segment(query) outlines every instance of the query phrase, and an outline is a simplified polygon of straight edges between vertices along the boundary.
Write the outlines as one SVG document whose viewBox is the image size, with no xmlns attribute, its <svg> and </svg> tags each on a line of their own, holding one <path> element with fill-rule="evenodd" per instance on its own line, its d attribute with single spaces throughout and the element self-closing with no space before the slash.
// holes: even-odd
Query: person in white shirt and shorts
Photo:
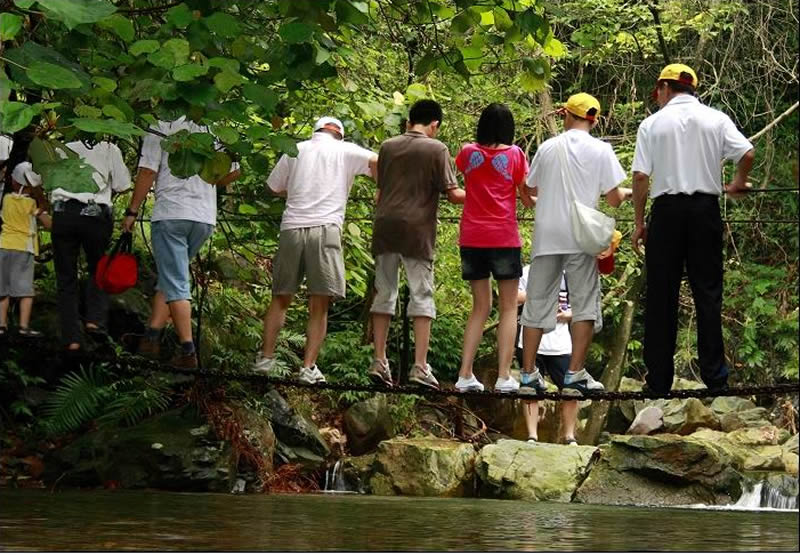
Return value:
<svg viewBox="0 0 800 555">
<path fill-rule="evenodd" d="M 337 119 L 325 116 L 315 123 L 311 139 L 298 144 L 297 157 L 282 156 L 268 178 L 267 184 L 272 192 L 287 199 L 281 223 L 278 250 L 273 260 L 272 300 L 264 320 L 262 352 L 258 355 L 252 371 L 278 377 L 283 373 L 276 364 L 275 353 L 276 342 L 292 300 L 305 277 L 309 298 L 309 316 L 303 365 L 297 379 L 308 384 L 325 382 L 325 377 L 315 363 L 327 332 L 327 315 L 331 299 L 344 298 L 346 285 L 341 235 L 347 201 L 355 176 L 360 175 L 375 177 L 378 156 L 371 151 L 344 140 L 344 125 Z"/>
<path fill-rule="evenodd" d="M 577 201 L 594 209 L 600 196 L 604 194 L 609 205 L 616 207 L 629 196 L 630 190 L 618 187 L 626 176 L 611 146 L 589 135 L 600 112 L 600 103 L 586 92 L 570 96 L 563 110 L 565 132 L 540 144 L 533 159 L 527 185 L 521 192 L 536 198 L 536 215 L 533 242 L 533 260 L 526 293 L 527 297 L 521 318 L 524 348 L 521 385 L 531 384 L 537 390 L 542 388 L 543 381 L 534 361 L 543 334 L 555 330 L 559 287 L 564 272 L 569 285 L 572 310 L 572 353 L 562 390 L 563 395 L 580 396 L 592 391 L 602 391 L 603 387 L 583 367 L 594 332 L 601 328 L 600 288 L 596 257 L 582 251 L 573 236 L 570 219 L 572 196 L 566 192 L 573 189 Z M 566 171 L 563 164 L 570 164 L 570 172 Z"/>
</svg>

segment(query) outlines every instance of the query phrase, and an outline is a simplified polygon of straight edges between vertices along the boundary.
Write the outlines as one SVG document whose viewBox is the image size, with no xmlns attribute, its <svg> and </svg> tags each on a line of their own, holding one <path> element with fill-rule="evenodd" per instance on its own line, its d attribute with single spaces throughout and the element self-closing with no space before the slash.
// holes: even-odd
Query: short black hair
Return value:
<svg viewBox="0 0 800 555">
<path fill-rule="evenodd" d="M 422 99 L 413 104 L 409 112 L 408 120 L 410 125 L 416 125 L 418 124 L 427 125 L 434 121 L 442 122 L 443 117 L 442 108 L 436 101 L 428 99 Z"/>
<path fill-rule="evenodd" d="M 696 92 L 694 87 L 687 83 L 675 80 L 665 80 L 660 81 L 659 83 L 666 83 L 669 89 L 674 93 L 685 93 L 694 96 Z"/>
<path fill-rule="evenodd" d="M 477 125 L 476 138 L 477 143 L 482 145 L 503 144 L 509 145 L 513 144 L 515 129 L 515 125 L 513 115 L 509 108 L 504 104 L 498 103 L 491 103 L 482 112 Z"/>
</svg>

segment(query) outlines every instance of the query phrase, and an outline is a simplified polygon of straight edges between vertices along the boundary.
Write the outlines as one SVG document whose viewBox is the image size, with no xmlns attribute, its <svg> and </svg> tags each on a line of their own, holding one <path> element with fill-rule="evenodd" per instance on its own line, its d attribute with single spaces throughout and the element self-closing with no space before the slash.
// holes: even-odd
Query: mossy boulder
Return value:
<svg viewBox="0 0 800 555">
<path fill-rule="evenodd" d="M 727 504 L 741 495 L 743 477 L 732 468 L 730 456 L 724 451 L 703 440 L 672 434 L 663 434 L 652 436 L 612 436 L 608 444 L 600 446 L 601 456 L 575 494 L 574 501 L 585 503 L 633 505 L 658 505 L 667 506 L 699 503 L 714 504 Z"/>
<path fill-rule="evenodd" d="M 799 450 L 798 448 L 799 446 L 800 434 L 796 434 L 792 436 L 785 442 L 783 444 L 784 449 L 797 455 Z"/>
<path fill-rule="evenodd" d="M 792 454 L 779 444 L 783 440 L 785 432 L 771 425 L 754 428 L 743 428 L 727 433 L 715 430 L 701 429 L 691 435 L 692 438 L 709 443 L 726 452 L 737 470 L 748 472 L 759 471 L 785 471 L 787 461 L 791 464 L 791 457 L 784 457 L 784 454 Z"/>
<path fill-rule="evenodd" d="M 475 462 L 476 454 L 472 444 L 437 438 L 423 438 L 421 439 L 395 439 L 384 441 L 379 444 L 373 465 L 373 473 L 369 481 L 369 486 L 372 493 L 378 495 L 402 495 L 413 496 L 458 497 L 471 495 L 473 488 Z"/>
<path fill-rule="evenodd" d="M 53 482 L 57 480 L 60 485 L 88 486 L 111 485 L 126 488 L 154 488 L 178 491 L 200 491 L 229 492 L 236 469 L 229 444 L 218 439 L 208 425 L 190 408 L 172 410 L 145 420 L 134 426 L 116 428 L 89 433 L 62 449 L 51 454 L 46 461 L 45 481 Z"/>
<path fill-rule="evenodd" d="M 768 410 L 762 407 L 757 407 L 720 415 L 720 426 L 723 431 L 729 432 L 744 428 L 750 428 L 766 426 L 770 426 L 769 415 Z"/>
<path fill-rule="evenodd" d="M 541 443 L 534 444 L 513 440 L 502 440 L 494 444 L 487 445 L 480 451 L 476 464 L 477 474 L 481 484 L 481 495 L 505 499 L 521 499 L 539 501 L 550 501 L 569 502 L 575 490 L 586 475 L 597 450 L 595 446 L 575 446 Z"/>
<path fill-rule="evenodd" d="M 391 438 L 393 434 L 393 426 L 386 395 L 380 394 L 366 400 L 355 403 L 347 409 L 344 415 L 343 422 L 350 452 L 357 456 L 374 450 L 381 441 Z"/>
</svg>

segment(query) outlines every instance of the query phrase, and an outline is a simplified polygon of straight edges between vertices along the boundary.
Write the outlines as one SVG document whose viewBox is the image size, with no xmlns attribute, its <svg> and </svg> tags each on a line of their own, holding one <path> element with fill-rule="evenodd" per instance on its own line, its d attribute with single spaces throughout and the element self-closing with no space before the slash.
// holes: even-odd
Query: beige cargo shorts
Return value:
<svg viewBox="0 0 800 555">
<path fill-rule="evenodd" d="M 341 244 L 341 229 L 335 224 L 284 230 L 280 232 L 278 249 L 273 262 L 273 295 L 292 295 L 296 293 L 305 276 L 308 293 L 312 295 L 328 296 L 340 298 L 345 296 L 345 276 L 343 254 Z"/>
</svg>

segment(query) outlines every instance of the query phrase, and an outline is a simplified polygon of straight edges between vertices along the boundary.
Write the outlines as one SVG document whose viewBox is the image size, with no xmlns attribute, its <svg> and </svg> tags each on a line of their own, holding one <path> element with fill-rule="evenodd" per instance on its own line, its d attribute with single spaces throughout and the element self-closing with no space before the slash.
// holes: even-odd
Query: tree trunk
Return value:
<svg viewBox="0 0 800 555">
<path fill-rule="evenodd" d="M 601 380 L 606 391 L 617 391 L 623 376 L 628 342 L 630 338 L 634 314 L 639 301 L 640 293 L 645 280 L 645 273 L 644 268 L 627 294 L 622 304 L 623 314 L 613 342 L 612 352 Z M 611 401 L 594 401 L 591 406 L 589 416 L 586 427 L 579 434 L 579 440 L 581 444 L 596 445 L 605 426 L 610 407 Z"/>
<path fill-rule="evenodd" d="M 538 95 L 541 108 L 542 118 L 548 133 L 552 137 L 558 134 L 558 127 L 556 121 L 551 94 L 549 89 L 546 86 Z"/>
</svg>

